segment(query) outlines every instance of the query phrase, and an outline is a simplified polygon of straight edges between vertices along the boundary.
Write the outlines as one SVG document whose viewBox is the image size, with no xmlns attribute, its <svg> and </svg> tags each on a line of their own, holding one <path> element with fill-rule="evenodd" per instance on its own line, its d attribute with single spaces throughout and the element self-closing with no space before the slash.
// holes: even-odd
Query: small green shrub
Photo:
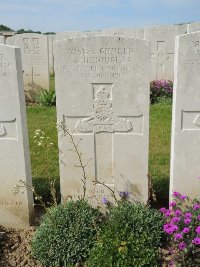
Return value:
<svg viewBox="0 0 200 267">
<path fill-rule="evenodd" d="M 162 104 L 170 104 L 172 103 L 173 89 L 173 83 L 169 80 L 165 80 L 161 79 L 163 80 L 155 80 L 150 83 L 150 100 L 151 104 L 159 103 Z"/>
<path fill-rule="evenodd" d="M 44 90 L 39 91 L 37 95 L 37 99 L 40 105 L 47 106 L 55 106 L 56 104 L 56 94 L 54 89 L 49 89 L 51 90 L 42 89 Z"/>
<path fill-rule="evenodd" d="M 42 223 L 38 228 L 32 241 L 32 254 L 37 259 L 45 266 L 52 266 L 57 267 L 72 266 L 76 264 L 80 264 L 86 260 L 96 240 L 97 230 L 100 225 L 102 217 L 101 213 L 96 209 L 91 208 L 87 202 L 83 200 L 77 201 L 70 201 L 66 203 L 50 209 L 44 217 Z"/>
<path fill-rule="evenodd" d="M 132 204 L 129 202 L 123 202 L 117 207 L 112 208 L 107 221 L 100 232 L 98 241 L 92 250 L 86 265 L 88 267 L 131 267 L 131 266 L 135 267 L 150 266 L 148 267 L 158 266 L 159 254 L 159 248 L 161 243 L 162 231 L 162 225 L 163 221 L 158 211 L 148 208 L 141 204 Z"/>
</svg>

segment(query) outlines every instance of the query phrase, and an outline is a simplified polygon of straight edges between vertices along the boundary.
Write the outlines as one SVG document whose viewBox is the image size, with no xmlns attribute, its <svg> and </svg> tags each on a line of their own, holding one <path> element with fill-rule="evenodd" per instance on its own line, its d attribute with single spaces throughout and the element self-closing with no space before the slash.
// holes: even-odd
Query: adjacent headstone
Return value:
<svg viewBox="0 0 200 267">
<path fill-rule="evenodd" d="M 200 31 L 200 22 L 198 22 L 194 23 L 188 24 L 187 33 L 192 33 L 193 32 Z"/>
<path fill-rule="evenodd" d="M 0 36 L 0 44 L 5 44 L 5 37 L 4 36 Z"/>
<path fill-rule="evenodd" d="M 55 36 L 56 41 L 62 40 L 65 39 L 71 39 L 79 37 L 83 37 L 87 36 L 87 37 L 103 35 L 104 36 L 108 36 L 106 35 L 113 36 L 111 35 L 117 36 L 128 37 L 140 39 L 144 39 L 144 29 L 140 28 L 111 28 L 107 29 L 92 31 L 86 31 L 80 32 L 76 31 L 60 32 L 56 33 L 56 38 Z"/>
<path fill-rule="evenodd" d="M 47 35 L 38 34 L 34 33 L 25 33 L 23 34 L 18 34 L 12 37 L 6 39 L 6 44 L 7 44 L 21 48 L 22 59 L 22 63 L 24 76 L 24 85 L 26 91 L 34 91 L 41 88 L 49 90 L 49 62 L 48 43 L 48 39 Z"/>
<path fill-rule="evenodd" d="M 63 121 L 65 127 L 73 137 L 75 143 L 80 141 L 78 149 L 82 154 L 83 165 L 90 161 L 85 170 L 87 177 L 87 190 L 86 195 L 92 205 L 99 205 L 103 196 L 110 198 L 110 191 L 100 183 L 105 184 L 115 191 L 128 191 L 146 202 L 148 193 L 148 181 L 147 177 L 148 169 L 149 107 L 150 42 L 138 39 L 109 36 L 95 36 L 72 39 L 56 42 L 55 55 L 55 68 L 58 120 Z M 72 151 L 74 149 L 70 137 L 62 131 L 59 131 L 60 168 L 61 190 L 63 198 L 70 195 L 74 200 L 83 196 L 82 171 L 74 165 L 80 165 L 77 154 Z"/>
<path fill-rule="evenodd" d="M 140 39 L 144 39 L 144 29 L 140 28 L 109 28 L 111 29 L 106 29 L 102 30 L 102 35 L 110 35 L 121 36 L 135 38 Z"/>
<path fill-rule="evenodd" d="M 98 31 L 82 31 L 84 32 L 78 31 L 71 31 L 61 32 L 57 32 L 55 36 L 55 41 L 66 40 L 75 38 L 80 37 L 87 37 L 85 36 L 89 37 L 98 35 L 102 35 L 102 31 L 100 30 Z"/>
<path fill-rule="evenodd" d="M 173 81 L 174 79 L 174 59 L 175 41 L 175 37 L 179 35 L 187 33 L 187 26 L 188 25 L 185 24 L 181 25 L 173 25 L 153 26 L 145 28 L 144 32 L 144 36 L 145 40 L 149 40 L 151 43 L 151 80 L 157 80 L 164 79 Z"/>
<path fill-rule="evenodd" d="M 33 209 L 33 201 L 32 192 L 24 190 L 24 194 L 20 193 L 15 196 L 12 191 L 15 185 L 18 184 L 20 179 L 25 181 L 28 185 L 32 186 L 31 173 L 30 159 L 27 130 L 24 93 L 22 73 L 22 69 L 20 49 L 11 47 L 6 45 L 0 45 L 0 179 L 1 183 L 0 190 L 0 225 L 7 227 L 22 228 L 26 228 L 29 226 L 32 219 Z"/>
<path fill-rule="evenodd" d="M 54 73 L 54 41 L 55 35 L 48 35 L 48 39 L 49 55 L 49 71 L 52 76 Z"/>
<path fill-rule="evenodd" d="M 200 182 L 199 178 L 200 174 L 199 160 L 200 156 L 200 75 L 200 32 L 179 36 L 176 40 L 175 69 L 175 77 L 173 107 L 172 132 L 171 159 L 171 169 L 170 192 L 174 191 L 178 191 L 193 198 L 199 196 L 199 188 Z"/>
</svg>

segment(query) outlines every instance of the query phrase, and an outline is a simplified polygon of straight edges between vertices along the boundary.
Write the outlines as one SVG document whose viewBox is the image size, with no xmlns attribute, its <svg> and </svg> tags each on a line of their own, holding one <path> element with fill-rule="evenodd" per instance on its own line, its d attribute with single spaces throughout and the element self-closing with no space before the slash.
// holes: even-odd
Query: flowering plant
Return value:
<svg viewBox="0 0 200 267">
<path fill-rule="evenodd" d="M 166 233 L 169 244 L 169 256 L 170 266 L 173 266 L 173 262 L 180 264 L 183 266 L 200 266 L 200 200 L 196 199 L 193 200 L 188 197 L 177 192 L 172 192 L 173 200 L 169 204 L 169 209 L 161 208 L 160 210 L 164 217 L 165 223 L 163 226 L 163 231 Z"/>
<path fill-rule="evenodd" d="M 153 104 L 163 102 L 163 98 L 168 103 L 169 102 L 172 100 L 173 90 L 173 83 L 169 80 L 165 80 L 161 79 L 163 80 L 155 80 L 150 83 L 150 98 L 151 104 Z"/>
</svg>

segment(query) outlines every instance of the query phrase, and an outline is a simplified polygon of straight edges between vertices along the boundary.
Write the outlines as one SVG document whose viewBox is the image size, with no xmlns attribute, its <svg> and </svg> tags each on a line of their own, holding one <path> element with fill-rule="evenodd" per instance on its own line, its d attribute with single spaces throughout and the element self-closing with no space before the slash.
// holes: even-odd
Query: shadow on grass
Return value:
<svg viewBox="0 0 200 267">
<path fill-rule="evenodd" d="M 157 208 L 165 207 L 168 208 L 169 200 L 169 177 L 161 177 L 157 178 L 154 178 L 152 182 L 153 184 L 153 188 L 155 192 L 156 196 L 156 201 L 152 203 L 151 204 L 152 207 Z"/>
<path fill-rule="evenodd" d="M 47 205 L 48 207 L 48 203 L 52 203 L 52 197 L 51 195 L 49 182 L 46 178 L 42 177 L 34 177 L 33 182 L 33 186 L 38 195 L 42 197 L 42 199 Z M 56 177 L 55 184 L 56 196 L 58 200 L 58 203 L 60 203 L 60 184 L 59 177 Z M 33 201 L 37 204 L 39 202 L 36 200 Z"/>
</svg>

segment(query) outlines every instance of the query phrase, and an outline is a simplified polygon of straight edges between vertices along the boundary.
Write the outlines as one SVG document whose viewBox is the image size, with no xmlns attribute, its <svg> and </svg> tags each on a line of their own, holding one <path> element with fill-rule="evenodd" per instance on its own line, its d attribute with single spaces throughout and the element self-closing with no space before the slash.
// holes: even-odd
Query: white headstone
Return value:
<svg viewBox="0 0 200 267">
<path fill-rule="evenodd" d="M 102 35 L 110 35 L 121 36 L 135 38 L 140 39 L 144 39 L 144 29 L 140 28 L 109 28 L 111 29 L 106 29 L 102 30 Z"/>
<path fill-rule="evenodd" d="M 200 31 L 200 22 L 198 22 L 194 23 L 188 24 L 187 32 L 190 33 L 198 31 Z"/>
<path fill-rule="evenodd" d="M 153 26 L 145 28 L 144 32 L 144 36 L 145 40 L 149 40 L 151 43 L 151 80 L 157 80 L 164 79 L 173 81 L 174 79 L 174 60 L 175 40 L 175 36 L 187 33 L 187 25 L 185 24 L 183 25 L 173 25 Z"/>
<path fill-rule="evenodd" d="M 171 157 L 171 174 L 170 191 L 178 191 L 187 195 L 193 198 L 199 196 L 199 191 L 200 181 L 198 178 L 200 175 L 199 158 L 200 160 L 200 74 L 200 32 L 196 33 L 193 33 L 177 37 L 176 42 L 175 67 L 175 77 L 173 107 L 172 134 Z"/>
<path fill-rule="evenodd" d="M 6 39 L 6 44 L 7 44 L 21 48 L 22 60 L 24 82 L 25 90 L 28 91 L 33 91 L 41 88 L 49 90 L 49 62 L 48 43 L 48 39 L 47 35 L 38 34 L 34 33 L 25 33 L 23 34 L 18 34 L 12 37 Z"/>
<path fill-rule="evenodd" d="M 104 36 L 110 35 L 128 37 L 142 39 L 144 39 L 144 29 L 140 28 L 111 28 L 107 29 L 92 31 L 88 31 L 80 32 L 76 31 L 60 32 L 56 33 L 56 41 L 58 41 L 64 39 L 71 39 L 79 37 L 83 37 L 87 36 L 87 37 L 103 35 Z"/>
<path fill-rule="evenodd" d="M 21 54 L 19 48 L 15 48 L 5 45 L 0 45 L 0 179 L 1 183 L 0 190 L 0 224 L 6 227 L 23 228 L 27 228 L 30 224 L 32 218 L 33 208 L 33 201 L 32 192 L 24 190 L 24 194 L 20 193 L 15 196 L 12 191 L 15 185 L 18 184 L 20 179 L 25 180 L 32 187 L 31 171 L 28 138 L 26 120 L 25 102 L 22 73 Z"/>
<path fill-rule="evenodd" d="M 5 37 L 4 36 L 0 36 L 0 44 L 5 44 Z"/>
<path fill-rule="evenodd" d="M 102 35 L 102 31 L 98 30 L 100 31 L 82 31 L 84 32 L 78 31 L 71 31 L 61 32 L 57 32 L 55 36 L 55 41 L 59 41 L 65 39 L 66 39 L 66 40 L 75 38 L 80 37 L 87 37 L 85 36 L 89 37 L 98 35 Z"/>
<path fill-rule="evenodd" d="M 55 67 L 57 102 L 58 120 L 63 121 L 66 128 L 68 128 L 73 137 L 75 142 L 82 139 L 79 145 L 79 150 L 82 154 L 83 164 L 92 159 L 86 168 L 87 180 L 87 196 L 91 204 L 96 205 L 100 203 L 103 196 L 110 197 L 110 191 L 99 183 L 104 183 L 116 191 L 128 191 L 139 196 L 146 202 L 148 193 L 148 183 L 147 179 L 148 167 L 149 113 L 150 43 L 139 39 L 110 36 L 95 36 L 61 41 L 56 43 L 55 54 Z M 70 151 L 73 147 L 70 143 L 69 136 L 60 131 L 59 136 L 61 191 L 63 197 L 71 195 L 74 200 L 83 195 L 82 172 L 73 165 L 80 165 L 76 154 Z"/>
<path fill-rule="evenodd" d="M 53 45 L 54 47 L 54 41 L 55 35 L 48 35 L 48 39 L 49 55 L 49 71 L 52 76 L 54 73 L 54 50 Z"/>
</svg>

